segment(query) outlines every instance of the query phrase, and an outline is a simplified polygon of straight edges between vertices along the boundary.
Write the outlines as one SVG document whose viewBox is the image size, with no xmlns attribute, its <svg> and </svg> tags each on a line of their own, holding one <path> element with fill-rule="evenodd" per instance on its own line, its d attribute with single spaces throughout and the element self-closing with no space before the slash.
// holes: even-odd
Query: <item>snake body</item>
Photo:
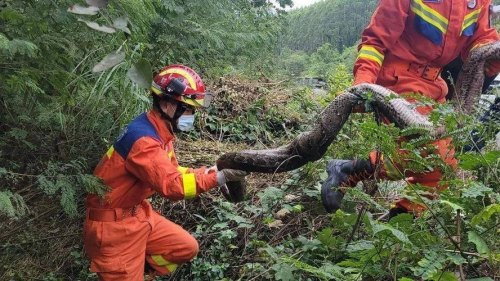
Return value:
<svg viewBox="0 0 500 281">
<path fill-rule="evenodd" d="M 413 105 L 404 99 L 399 97 L 396 93 L 384 87 L 372 84 L 361 84 L 350 88 L 335 98 L 319 115 L 318 121 L 310 130 L 299 135 L 289 144 L 274 149 L 252 150 L 246 150 L 223 154 L 217 161 L 217 168 L 222 169 L 237 169 L 252 172 L 272 173 L 288 171 L 298 168 L 311 161 L 316 161 L 322 157 L 347 120 L 354 106 L 368 102 L 392 122 L 401 128 L 410 127 L 418 127 L 426 129 L 431 135 L 438 137 L 442 130 L 436 127 L 424 116 L 418 113 Z M 458 79 L 456 88 L 460 90 L 455 96 L 460 101 L 465 112 L 470 112 L 475 101 L 481 92 L 484 76 L 483 71 L 485 60 L 500 59 L 500 41 L 474 49 L 466 62 Z"/>
<path fill-rule="evenodd" d="M 455 102 L 457 105 L 458 109 L 464 113 L 468 114 L 472 112 L 481 92 L 484 80 L 484 74 L 483 70 L 486 62 L 500 59 L 500 41 L 478 47 L 472 50 L 469 57 L 461 70 L 457 79 L 456 87 L 457 91 L 454 96 Z"/>
<path fill-rule="evenodd" d="M 252 150 L 244 150 L 239 152 L 227 153 L 218 158 L 217 165 L 219 169 L 227 168 L 238 169 L 247 171 L 268 173 L 289 171 L 297 168 L 311 161 L 316 161 L 322 157 L 348 118 L 354 106 L 367 101 L 370 92 L 373 98 L 370 102 L 385 116 L 398 126 L 403 128 L 408 126 L 425 128 L 435 135 L 433 125 L 423 116 L 418 113 L 413 105 L 389 89 L 373 84 L 360 84 L 347 90 L 332 101 L 320 114 L 317 122 L 310 131 L 301 134 L 288 144 L 274 149 Z"/>
</svg>

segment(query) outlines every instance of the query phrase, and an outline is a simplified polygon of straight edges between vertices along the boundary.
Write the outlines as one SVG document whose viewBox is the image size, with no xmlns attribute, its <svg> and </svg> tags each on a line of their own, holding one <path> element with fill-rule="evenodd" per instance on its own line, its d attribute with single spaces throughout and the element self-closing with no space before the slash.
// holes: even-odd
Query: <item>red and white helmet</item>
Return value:
<svg viewBox="0 0 500 281">
<path fill-rule="evenodd" d="M 152 84 L 151 91 L 155 94 L 163 98 L 171 98 L 187 104 L 194 107 L 208 107 L 212 99 L 212 95 L 206 92 L 204 84 L 199 75 L 192 69 L 186 66 L 178 64 L 163 67 L 158 74 L 154 78 Z"/>
</svg>

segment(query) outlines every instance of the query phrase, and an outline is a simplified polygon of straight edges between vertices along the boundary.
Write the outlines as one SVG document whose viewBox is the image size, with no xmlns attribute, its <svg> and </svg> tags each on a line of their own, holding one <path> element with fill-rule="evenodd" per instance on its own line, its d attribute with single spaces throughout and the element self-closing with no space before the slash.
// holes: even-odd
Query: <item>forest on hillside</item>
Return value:
<svg viewBox="0 0 500 281">
<path fill-rule="evenodd" d="M 84 200 L 88 193 L 103 194 L 107 189 L 93 174 L 93 170 L 124 127 L 136 116 L 151 108 L 149 88 L 153 74 L 167 64 L 185 64 L 196 70 L 215 97 L 211 107 L 196 112 L 195 131 L 178 135 L 175 146 L 180 165 L 189 167 L 210 166 L 224 153 L 249 149 L 275 148 L 288 143 L 316 123 L 320 113 L 337 95 L 352 85 L 352 66 L 357 54 L 357 42 L 378 1 L 372 0 L 324 0 L 304 8 L 287 11 L 293 0 L 213 0 L 195 1 L 173 0 L 0 0 L 0 280 L 37 280 L 50 281 L 99 279 L 89 270 L 90 264 L 83 247 Z M 172 275 L 154 280 L 331 280 L 344 281 L 375 280 L 492 281 L 500 278 L 500 242 L 498 238 L 500 218 L 500 150 L 494 138 L 500 127 L 499 121 L 479 122 L 479 115 L 465 115 L 455 112 L 451 103 L 436 107 L 432 120 L 443 123 L 454 140 L 460 167 L 457 173 L 447 171 L 445 181 L 449 188 L 436 200 L 427 200 L 425 188 L 400 181 L 363 182 L 348 190 L 342 208 L 333 214 L 326 213 L 321 203 L 320 188 L 326 176 L 327 160 L 361 158 L 376 148 L 390 159 L 398 157 L 396 149 L 402 135 L 412 133 L 379 122 L 370 114 L 352 114 L 323 158 L 290 172 L 270 174 L 253 173 L 248 176 L 246 201 L 236 204 L 228 202 L 217 188 L 192 200 L 173 201 L 154 195 L 150 200 L 156 211 L 184 228 L 198 240 L 201 249 L 195 260 L 179 267 Z M 393 200 L 402 196 L 419 200 L 430 209 L 418 217 L 403 213 L 388 222 L 379 220 L 391 207 Z M 421 155 L 419 146 L 431 139 L 426 135 L 404 143 L 419 170 L 442 165 L 433 155 Z M 319 94 L 297 83 L 302 77 L 320 77 L 328 83 L 327 92 Z M 473 131 L 485 141 L 484 149 L 476 151 L 466 151 Z"/>
<path fill-rule="evenodd" d="M 279 37 L 278 44 L 281 64 L 286 74 L 295 77 L 318 77 L 326 80 L 331 72 L 342 66 L 352 67 L 357 53 L 357 42 L 359 42 L 362 29 L 367 25 L 378 1 L 372 0 L 357 0 L 353 1 L 335 0 L 321 1 L 305 8 L 290 11 L 285 20 L 286 27 Z"/>
<path fill-rule="evenodd" d="M 281 40 L 282 48 L 287 48 L 293 50 L 301 50 L 310 53 L 315 51 L 325 43 L 329 43 L 333 48 L 340 52 L 349 47 L 355 45 L 356 41 L 360 40 L 360 34 L 363 28 L 367 25 L 372 14 L 378 2 L 375 0 L 355 0 L 351 1 L 337 0 L 332 0 L 328 1 L 321 1 L 312 6 L 301 9 L 291 11 L 288 16 L 288 26 L 284 35 Z"/>
</svg>

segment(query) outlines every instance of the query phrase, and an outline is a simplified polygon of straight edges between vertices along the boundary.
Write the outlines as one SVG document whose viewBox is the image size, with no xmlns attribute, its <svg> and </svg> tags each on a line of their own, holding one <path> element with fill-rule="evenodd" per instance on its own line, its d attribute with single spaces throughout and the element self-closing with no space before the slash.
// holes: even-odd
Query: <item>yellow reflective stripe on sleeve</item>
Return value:
<svg viewBox="0 0 500 281">
<path fill-rule="evenodd" d="M 151 257 L 155 263 L 159 266 L 165 267 L 170 273 L 174 272 L 177 269 L 178 265 L 168 261 L 164 259 L 162 255 L 152 255 Z"/>
<path fill-rule="evenodd" d="M 183 181 L 184 195 L 185 199 L 190 199 L 195 197 L 196 195 L 196 185 L 195 174 L 191 173 L 187 174 L 183 174 L 182 177 Z"/>
<path fill-rule="evenodd" d="M 378 58 L 374 56 L 366 54 L 359 54 L 358 57 L 358 59 L 363 58 L 377 62 L 380 66 L 382 65 L 382 61 Z"/>
<path fill-rule="evenodd" d="M 476 21 L 479 16 L 479 14 L 482 10 L 482 7 L 470 13 L 464 17 L 464 22 L 468 22 L 468 21 L 476 19 Z"/>
<path fill-rule="evenodd" d="M 187 79 L 190 86 L 193 90 L 197 90 L 196 84 L 194 78 L 186 71 L 182 69 L 176 68 L 172 68 L 174 69 L 169 69 L 162 72 L 158 75 L 162 76 L 166 74 L 178 74 L 186 78 Z"/>
<path fill-rule="evenodd" d="M 411 4 L 411 9 L 415 14 L 419 16 L 427 22 L 432 25 L 439 29 L 441 32 L 446 33 L 448 25 L 448 19 L 443 16 L 422 2 L 422 0 L 413 0 Z"/>
<path fill-rule="evenodd" d="M 182 174 L 186 174 L 189 168 L 180 166 L 176 169 Z"/>
<path fill-rule="evenodd" d="M 377 62 L 381 67 L 382 64 L 384 59 L 384 55 L 375 48 L 372 46 L 362 46 L 359 52 L 357 59 L 362 58 L 363 58 Z"/>
<path fill-rule="evenodd" d="M 110 159 L 114 151 L 114 146 L 111 146 L 106 153 L 106 154 L 108 158 L 109 159 Z"/>
<path fill-rule="evenodd" d="M 476 23 L 479 17 L 479 15 L 482 10 L 482 8 L 480 8 L 465 16 L 464 21 L 462 28 L 462 32 L 467 28 L 473 24 Z"/>
</svg>

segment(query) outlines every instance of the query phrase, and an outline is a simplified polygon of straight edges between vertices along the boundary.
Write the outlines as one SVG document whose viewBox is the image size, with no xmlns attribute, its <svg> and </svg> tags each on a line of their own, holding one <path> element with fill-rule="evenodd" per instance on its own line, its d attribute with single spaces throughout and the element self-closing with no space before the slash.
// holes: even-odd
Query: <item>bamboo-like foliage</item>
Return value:
<svg viewBox="0 0 500 281">
<path fill-rule="evenodd" d="M 254 60 L 262 54 L 261 50 L 273 46 L 281 21 L 279 13 L 269 1 L 226 0 L 222 1 L 138 0 L 109 1 L 108 5 L 89 13 L 87 8 L 79 8 L 81 13 L 75 13 L 74 4 L 82 5 L 72 0 L 30 1 L 25 1 L 8 1 L 1 6 L 0 17 L 0 135 L 0 155 L 1 163 L 0 182 L 2 197 L 0 212 L 12 217 L 20 213 L 15 211 L 13 199 L 22 206 L 22 198 L 16 195 L 20 182 L 41 187 L 45 193 L 60 194 L 62 204 L 67 213 L 76 214 L 76 202 L 83 198 L 84 191 L 96 190 L 99 184 L 88 177 L 102 154 L 111 144 L 118 132 L 131 118 L 150 106 L 147 92 L 127 79 L 127 70 L 138 61 L 147 61 L 156 69 L 171 63 L 186 63 L 206 76 L 212 74 L 223 74 L 240 60 Z M 105 63 L 96 69 L 96 64 L 109 54 L 119 54 L 120 59 L 111 64 Z M 290 0 L 279 2 L 286 5 Z"/>
</svg>

